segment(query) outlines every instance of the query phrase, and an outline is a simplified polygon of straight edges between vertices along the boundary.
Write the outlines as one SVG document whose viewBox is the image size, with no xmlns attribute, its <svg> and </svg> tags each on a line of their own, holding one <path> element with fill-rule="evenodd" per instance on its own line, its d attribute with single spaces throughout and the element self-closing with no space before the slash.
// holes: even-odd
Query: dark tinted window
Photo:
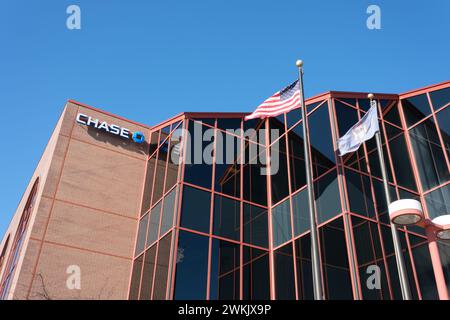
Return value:
<svg viewBox="0 0 450 320">
<path fill-rule="evenodd" d="M 208 267 L 208 252 L 209 242 L 208 238 L 188 232 L 180 231 L 179 236 L 176 264 L 176 270 L 174 295 L 174 299 L 179 300 L 185 299 L 188 300 L 206 300 L 206 291 Z"/>
<path fill-rule="evenodd" d="M 155 242 L 158 238 L 158 233 L 160 221 L 161 207 L 161 202 L 160 202 L 151 210 L 150 219 L 150 223 L 148 228 L 147 241 L 147 246 L 149 246 Z"/>
<path fill-rule="evenodd" d="M 210 202 L 211 200 L 210 193 L 205 191 L 190 187 L 186 186 L 185 185 L 183 193 L 181 216 L 181 220 L 180 225 L 183 227 L 204 232 L 209 234 L 210 210 Z"/>
<path fill-rule="evenodd" d="M 402 102 L 403 109 L 408 127 L 411 126 L 427 116 L 431 113 L 431 111 L 427 96 L 426 94 L 420 94 L 422 95 L 415 96 L 407 99 L 403 99 Z"/>
<path fill-rule="evenodd" d="M 332 142 L 333 141 L 331 133 L 330 122 L 328 110 L 328 104 L 324 104 L 308 117 L 310 137 L 311 150 L 314 173 L 315 177 L 323 173 L 335 165 L 335 155 Z"/>
<path fill-rule="evenodd" d="M 215 191 L 216 191 L 240 198 L 240 183 L 241 171 L 240 165 L 242 161 L 241 158 L 241 139 L 235 137 L 227 134 L 221 134 L 221 136 L 217 138 L 216 150 L 215 182 Z"/>
<path fill-rule="evenodd" d="M 156 160 L 156 156 L 153 156 L 147 163 L 147 165 L 144 189 L 143 194 L 142 207 L 141 214 L 145 213 L 149 210 L 152 193 L 153 183 L 154 172 Z"/>
<path fill-rule="evenodd" d="M 443 215 L 450 214 L 450 184 L 447 185 L 431 192 L 425 196 L 426 202 L 427 207 L 430 218 L 434 218 Z"/>
<path fill-rule="evenodd" d="M 218 128 L 226 131 L 226 130 L 230 130 L 234 131 L 238 129 L 241 129 L 241 118 L 218 118 L 217 122 L 217 126 Z"/>
<path fill-rule="evenodd" d="M 210 295 L 210 299 L 235 300 L 240 298 L 240 250 L 239 245 L 225 241 L 213 239 L 212 243 L 211 264 Z"/>
<path fill-rule="evenodd" d="M 281 300 L 293 300 L 296 298 L 295 289 L 295 278 L 294 273 L 293 254 L 292 243 L 289 243 L 274 252 L 275 274 L 275 283 L 276 299 Z"/>
<path fill-rule="evenodd" d="M 143 268 L 142 283 L 140 291 L 140 300 L 150 300 L 151 298 L 153 283 L 153 278 L 154 270 L 156 259 L 156 246 L 153 246 L 145 253 L 144 266 Z"/>
<path fill-rule="evenodd" d="M 136 255 L 140 254 L 144 249 L 145 248 L 145 244 L 147 231 L 147 227 L 149 214 L 147 214 L 140 220 L 139 225 L 137 239 L 136 245 L 135 254 Z"/>
<path fill-rule="evenodd" d="M 164 203 L 163 214 L 161 222 L 160 235 L 161 236 L 170 229 L 173 225 L 174 211 L 176 207 L 177 203 L 176 204 L 177 198 L 177 188 L 174 188 L 169 194 L 168 193 L 164 199 Z"/>
<path fill-rule="evenodd" d="M 351 127 L 357 123 L 359 119 L 358 116 L 358 112 L 357 110 L 350 107 L 337 100 L 334 101 L 335 105 L 336 115 L 338 124 L 339 132 L 339 137 L 342 137 Z"/>
<path fill-rule="evenodd" d="M 292 238 L 292 234 L 290 212 L 290 205 L 289 198 L 283 202 L 272 209 L 272 216 L 273 238 L 273 242 L 274 248 L 289 240 Z"/>
<path fill-rule="evenodd" d="M 437 120 L 444 145 L 448 158 L 450 158 L 450 107 L 448 107 L 436 114 Z"/>
<path fill-rule="evenodd" d="M 297 270 L 297 283 L 299 299 L 304 300 L 314 300 L 313 285 L 312 269 L 311 258 L 311 248 L 310 235 L 308 234 L 296 240 L 295 243 Z"/>
<path fill-rule="evenodd" d="M 155 180 L 153 192 L 153 197 L 152 204 L 154 204 L 162 197 L 163 193 L 165 173 L 166 167 L 168 148 L 168 142 L 164 142 L 160 147 L 158 153 L 158 160 L 156 166 Z"/>
<path fill-rule="evenodd" d="M 411 143 L 413 147 L 415 159 L 417 164 L 421 181 L 424 188 L 426 190 L 450 180 L 450 175 L 444 155 L 434 123 L 430 120 L 426 120 L 426 121 L 415 127 L 409 131 L 410 133 Z"/>
<path fill-rule="evenodd" d="M 375 215 L 375 211 L 374 204 L 372 196 L 372 192 L 369 178 L 367 176 L 359 174 L 350 170 L 346 170 L 345 173 L 347 189 L 349 199 L 350 211 L 373 218 Z"/>
<path fill-rule="evenodd" d="M 243 230 L 244 234 L 243 235 L 244 237 L 243 242 L 262 247 L 268 247 L 268 222 L 267 209 L 244 203 L 244 214 L 243 219 L 244 223 Z"/>
<path fill-rule="evenodd" d="M 247 143 L 245 150 L 245 160 L 243 168 L 243 196 L 245 200 L 253 202 L 259 204 L 263 205 L 267 205 L 267 177 L 264 173 L 267 171 L 266 160 L 266 153 L 264 148 L 260 148 L 255 144 Z M 253 154 L 252 148 L 254 151 L 255 148 L 261 150 L 257 157 L 251 158 L 249 154 Z"/>
<path fill-rule="evenodd" d="M 287 164 L 286 145 L 285 136 L 273 144 L 270 149 L 271 153 L 271 181 L 272 199 L 272 203 L 276 203 L 288 196 L 289 192 L 289 185 Z"/>
<path fill-rule="evenodd" d="M 341 212 L 341 208 L 340 201 L 338 184 L 337 175 L 335 171 L 334 171 L 319 179 L 319 180 L 314 183 L 314 193 L 315 197 L 318 223 L 322 223 L 335 216 Z"/>
<path fill-rule="evenodd" d="M 240 237 L 240 202 L 223 196 L 216 195 L 214 199 L 214 210 L 213 233 L 215 235 L 239 241 Z"/>
<path fill-rule="evenodd" d="M 417 188 L 414 177 L 412 173 L 413 171 L 404 135 L 402 134 L 389 142 L 391 154 L 392 161 L 397 181 L 397 184 L 416 192 Z"/>
<path fill-rule="evenodd" d="M 248 300 L 270 300 L 270 286 L 269 263 L 269 256 L 268 252 L 248 247 L 244 247 L 243 252 L 244 261 L 243 272 L 243 299 Z"/>
<path fill-rule="evenodd" d="M 210 189 L 211 188 L 212 170 L 212 165 L 213 139 L 213 131 L 208 131 L 210 133 L 205 136 L 205 132 L 208 130 L 214 130 L 205 126 L 204 126 L 197 122 L 189 121 L 189 129 L 190 139 L 188 138 L 186 142 L 186 160 L 184 176 L 185 183 L 187 182 Z"/>
<path fill-rule="evenodd" d="M 133 266 L 131 284 L 129 298 L 131 300 L 137 300 L 139 295 L 139 291 L 142 268 L 143 258 L 144 255 L 140 255 L 134 262 Z"/>
<path fill-rule="evenodd" d="M 446 105 L 450 102 L 450 87 L 448 87 L 443 89 L 431 92 L 430 91 L 430 96 L 433 106 L 434 110 L 437 110 L 442 107 Z"/>
<path fill-rule="evenodd" d="M 302 124 L 299 124 L 292 130 L 288 133 L 288 140 L 290 172 L 292 190 L 295 191 L 306 185 L 306 177 L 304 155 L 303 137 L 302 128 Z"/>
<path fill-rule="evenodd" d="M 298 193 L 292 197 L 293 205 L 293 215 L 295 237 L 306 231 L 310 229 L 309 208 L 308 198 L 308 194 L 307 189 L 305 189 Z"/>
<path fill-rule="evenodd" d="M 169 233 L 159 241 L 158 250 L 157 263 L 155 275 L 155 279 L 153 293 L 153 299 L 158 300 L 166 299 L 166 295 L 168 274 L 171 268 L 169 267 L 170 253 L 172 235 L 173 234 Z"/>
</svg>

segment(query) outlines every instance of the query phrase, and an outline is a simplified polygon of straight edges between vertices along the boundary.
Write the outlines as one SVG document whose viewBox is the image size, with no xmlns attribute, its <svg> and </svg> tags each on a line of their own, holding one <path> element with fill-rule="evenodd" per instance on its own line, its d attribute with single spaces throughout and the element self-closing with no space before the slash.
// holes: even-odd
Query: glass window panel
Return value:
<svg viewBox="0 0 450 320">
<path fill-rule="evenodd" d="M 334 171 L 319 179 L 319 180 L 314 183 L 314 190 L 316 211 L 318 223 L 324 222 L 341 213 L 341 208 L 337 175 L 335 171 Z"/>
<path fill-rule="evenodd" d="M 236 300 L 240 298 L 240 245 L 221 240 L 213 239 L 212 243 L 211 264 L 210 295 L 210 299 L 231 300 Z"/>
<path fill-rule="evenodd" d="M 307 113 L 311 112 L 315 108 L 320 105 L 323 101 L 317 101 L 319 102 L 311 103 L 312 104 L 307 103 L 306 105 L 307 109 Z"/>
<path fill-rule="evenodd" d="M 398 104 L 396 103 L 388 112 L 383 115 L 383 119 L 400 127 L 403 127 L 401 121 L 399 112 L 398 108 Z"/>
<path fill-rule="evenodd" d="M 285 123 L 284 114 L 282 114 L 276 117 L 270 117 L 269 120 L 270 132 L 271 138 L 270 140 L 271 144 L 279 137 L 281 137 L 285 132 Z"/>
<path fill-rule="evenodd" d="M 450 107 L 448 107 L 436 114 L 437 120 L 444 145 L 448 158 L 450 158 Z"/>
<path fill-rule="evenodd" d="M 434 123 L 430 120 L 426 120 L 426 121 L 415 127 L 409 131 L 414 154 L 418 168 L 421 181 L 424 189 L 428 190 L 449 180 L 450 179 L 450 175 L 441 145 L 437 133 Z"/>
<path fill-rule="evenodd" d="M 237 129 L 241 129 L 241 118 L 218 118 L 217 121 L 217 126 L 218 128 L 226 131 L 227 130 L 229 130 L 236 131 Z"/>
<path fill-rule="evenodd" d="M 293 192 L 297 190 L 306 185 L 306 181 L 305 162 L 303 140 L 302 124 L 301 123 L 295 127 L 294 130 L 289 131 L 288 136 L 288 141 L 290 170 L 291 184 Z M 298 128 L 300 130 L 295 130 Z"/>
<path fill-rule="evenodd" d="M 202 236 L 188 232 L 180 231 L 179 234 L 178 246 L 176 262 L 176 270 L 174 294 L 174 300 L 206 300 L 206 291 L 208 268 L 208 253 L 209 241 L 207 237 Z"/>
<path fill-rule="evenodd" d="M 372 181 L 374 189 L 376 204 L 378 214 L 380 222 L 390 223 L 390 219 L 389 219 L 387 203 L 384 190 L 383 182 L 376 179 L 372 179 Z M 397 196 L 395 188 L 391 185 L 389 185 L 389 190 L 391 201 L 392 202 L 396 200 L 397 200 Z"/>
<path fill-rule="evenodd" d="M 443 89 L 430 92 L 430 96 L 433 106 L 434 110 L 437 110 L 442 107 L 446 105 L 450 102 L 450 87 L 448 87 Z"/>
<path fill-rule="evenodd" d="M 395 174 L 396 175 L 397 183 L 402 186 L 411 190 L 416 191 L 417 187 L 415 181 L 413 171 L 408 152 L 404 135 L 402 135 L 394 139 L 389 142 L 390 146 L 391 156 Z"/>
<path fill-rule="evenodd" d="M 295 283 L 293 253 L 292 243 L 289 243 L 274 252 L 274 262 L 275 266 L 274 270 L 275 276 L 275 287 L 276 299 L 281 300 L 293 300 L 296 298 L 295 287 Z"/>
<path fill-rule="evenodd" d="M 158 132 L 154 132 L 151 136 L 149 152 L 149 155 L 151 155 L 157 150 L 159 142 L 159 137 L 160 131 L 156 131 Z"/>
<path fill-rule="evenodd" d="M 305 189 L 298 193 L 292 197 L 293 206 L 293 210 L 294 230 L 295 236 L 297 236 L 309 230 L 310 230 L 309 206 L 308 199 L 308 193 L 307 189 Z"/>
<path fill-rule="evenodd" d="M 431 259 L 430 253 L 428 247 L 427 240 L 410 234 L 409 235 L 411 242 L 421 242 L 421 244 L 412 248 L 412 255 L 413 255 L 416 272 L 422 296 L 422 299 L 429 300 L 439 300 Z"/>
<path fill-rule="evenodd" d="M 267 171 L 265 148 L 259 148 L 257 144 L 246 144 L 245 153 L 245 160 L 243 168 L 243 197 L 244 199 L 264 206 L 267 205 L 267 177 L 264 173 Z M 254 149 L 259 150 L 258 156 L 250 158 L 250 154 L 254 154 Z"/>
<path fill-rule="evenodd" d="M 415 96 L 407 99 L 403 99 L 402 102 L 403 110 L 405 115 L 407 126 L 409 127 L 421 120 L 427 116 L 431 113 L 431 111 L 427 96 L 426 94 L 420 94 L 422 95 Z"/>
<path fill-rule="evenodd" d="M 270 285 L 269 262 L 269 256 L 268 252 L 248 247 L 244 247 L 244 251 L 243 256 L 244 256 L 243 277 L 243 300 L 270 300 Z"/>
<path fill-rule="evenodd" d="M 140 291 L 140 295 L 139 300 L 150 300 L 152 291 L 153 284 L 153 280 L 154 268 L 156 260 L 156 246 L 152 246 L 145 254 L 144 265 L 143 269 L 142 282 Z"/>
<path fill-rule="evenodd" d="M 268 247 L 268 222 L 267 209 L 259 207 L 244 203 L 244 214 L 243 218 L 244 224 L 243 228 L 244 236 L 243 242 L 266 248 Z"/>
<path fill-rule="evenodd" d="M 240 202 L 223 196 L 215 195 L 214 202 L 214 210 L 213 233 L 215 235 L 234 240 L 239 241 L 240 237 Z"/>
<path fill-rule="evenodd" d="M 350 211 L 356 213 L 370 217 L 375 217 L 375 211 L 370 181 L 369 177 L 357 173 L 350 170 L 345 170 L 345 175 L 350 208 Z"/>
<path fill-rule="evenodd" d="M 195 118 L 194 120 L 198 123 L 200 123 L 208 125 L 214 127 L 215 125 L 215 120 L 217 119 L 213 118 Z"/>
<path fill-rule="evenodd" d="M 169 194 L 168 193 L 164 199 L 164 201 L 163 214 L 161 222 L 160 235 L 161 236 L 169 230 L 173 225 L 174 212 L 175 212 L 177 205 L 177 188 L 174 188 Z"/>
<path fill-rule="evenodd" d="M 181 145 L 179 140 L 172 135 L 170 143 L 170 150 L 168 158 L 165 192 L 171 189 L 176 183 L 178 179 L 178 172 L 180 157 L 179 159 L 180 153 L 180 149 Z"/>
<path fill-rule="evenodd" d="M 364 111 L 368 111 L 369 110 L 371 106 L 370 105 L 370 100 L 368 99 L 358 99 L 359 107 L 360 109 Z"/>
<path fill-rule="evenodd" d="M 311 151 L 313 167 L 314 177 L 316 177 L 330 169 L 335 165 L 335 154 L 332 142 L 333 140 L 331 133 L 330 122 L 327 103 L 326 103 L 308 116 L 308 123 L 309 127 Z"/>
<path fill-rule="evenodd" d="M 301 109 L 299 108 L 291 111 L 286 114 L 286 119 L 287 127 L 288 129 L 295 125 L 297 123 L 302 119 Z"/>
<path fill-rule="evenodd" d="M 154 300 L 165 300 L 166 298 L 167 283 L 169 268 L 170 253 L 171 247 L 172 234 L 169 233 L 159 241 L 157 264 L 156 267 L 153 297 Z"/>
<path fill-rule="evenodd" d="M 147 214 L 140 220 L 139 225 L 137 239 L 135 251 L 135 255 L 137 255 L 141 253 L 145 248 L 145 244 L 147 231 L 147 226 L 148 222 L 149 214 Z"/>
<path fill-rule="evenodd" d="M 327 290 L 327 299 L 352 299 L 353 297 L 352 288 L 348 263 L 348 257 L 345 237 L 345 233 L 343 227 L 342 219 L 338 219 L 318 229 L 319 230 L 322 259 L 322 266 L 326 283 L 325 287 Z"/>
<path fill-rule="evenodd" d="M 240 181 L 241 173 L 240 169 L 241 159 L 241 139 L 235 137 L 227 134 L 221 134 L 221 137 L 218 137 L 216 147 L 215 183 L 215 191 L 219 192 L 239 198 L 240 196 Z"/>
<path fill-rule="evenodd" d="M 356 109 L 356 99 L 354 98 L 339 98 L 339 100 L 340 100 L 355 107 Z"/>
<path fill-rule="evenodd" d="M 314 300 L 313 281 L 312 273 L 311 254 L 311 250 L 310 233 L 300 238 L 295 241 L 295 245 L 297 264 L 297 284 L 299 296 L 300 300 Z"/>
<path fill-rule="evenodd" d="M 442 242 L 438 242 L 439 251 L 442 265 L 447 288 L 450 295 L 450 244 Z"/>
<path fill-rule="evenodd" d="M 148 228 L 147 241 L 147 247 L 153 244 L 158 238 L 158 233 L 160 222 L 161 212 L 162 202 L 160 202 L 152 209 L 151 210 L 150 219 L 150 223 Z"/>
<path fill-rule="evenodd" d="M 164 189 L 164 180 L 167 160 L 168 144 L 168 142 L 165 142 L 159 149 L 158 155 L 158 159 L 156 167 L 155 181 L 154 186 L 153 193 L 153 197 L 152 204 L 155 204 L 162 197 Z"/>
<path fill-rule="evenodd" d="M 271 180 L 272 200 L 274 204 L 280 201 L 289 195 L 289 185 L 287 164 L 286 145 L 285 136 L 272 145 L 270 149 L 271 153 Z"/>
<path fill-rule="evenodd" d="M 450 184 L 447 185 L 431 192 L 425 196 L 426 203 L 428 211 L 429 217 L 432 219 L 439 216 L 443 215 L 450 214 Z"/>
<path fill-rule="evenodd" d="M 186 159 L 184 175 L 184 181 L 190 183 L 209 189 L 211 189 L 212 171 L 212 156 L 214 140 L 213 142 L 214 134 L 210 131 L 206 134 L 207 130 L 212 130 L 211 128 L 204 126 L 197 122 L 189 121 L 189 125 L 188 128 L 190 136 L 186 142 Z M 203 141 L 208 140 L 210 141 Z"/>
<path fill-rule="evenodd" d="M 357 110 L 350 107 L 337 100 L 334 100 L 337 120 L 339 131 L 339 137 L 341 137 L 353 126 L 359 121 L 358 115 L 358 111 Z"/>
<path fill-rule="evenodd" d="M 183 227 L 207 233 L 209 233 L 210 217 L 210 205 L 211 197 L 209 192 L 186 186 L 184 188 L 183 195 L 181 215 L 181 220 L 180 225 Z"/>
<path fill-rule="evenodd" d="M 131 284 L 129 298 L 131 300 L 136 300 L 138 299 L 141 276 L 143 259 L 144 254 L 135 259 L 133 266 Z"/>
<path fill-rule="evenodd" d="M 156 165 L 156 159 L 154 155 L 147 163 L 147 168 L 144 187 L 142 204 L 141 215 L 142 215 L 148 211 L 150 207 L 150 203 L 152 194 L 153 182 L 155 163 Z"/>
<path fill-rule="evenodd" d="M 273 239 L 273 245 L 274 247 L 278 246 L 292 238 L 292 234 L 290 212 L 290 205 L 289 198 L 283 202 L 272 209 L 272 217 Z"/>
</svg>

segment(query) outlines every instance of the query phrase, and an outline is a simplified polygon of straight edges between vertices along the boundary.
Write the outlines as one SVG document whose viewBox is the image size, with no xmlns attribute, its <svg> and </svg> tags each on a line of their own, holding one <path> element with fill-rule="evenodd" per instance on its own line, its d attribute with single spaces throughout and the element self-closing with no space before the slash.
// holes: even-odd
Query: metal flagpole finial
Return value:
<svg viewBox="0 0 450 320">
<path fill-rule="evenodd" d="M 370 100 L 374 99 L 374 94 L 370 93 L 369 92 L 368 97 Z"/>
<path fill-rule="evenodd" d="M 297 60 L 296 62 L 296 66 L 299 68 L 301 68 L 303 65 L 303 61 L 301 60 Z"/>
</svg>

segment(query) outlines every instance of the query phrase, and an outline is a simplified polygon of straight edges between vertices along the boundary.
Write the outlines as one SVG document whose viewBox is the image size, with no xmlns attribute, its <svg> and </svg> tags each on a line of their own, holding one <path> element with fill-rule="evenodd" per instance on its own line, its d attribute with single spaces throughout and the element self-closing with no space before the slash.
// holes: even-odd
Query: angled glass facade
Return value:
<svg viewBox="0 0 450 320">
<path fill-rule="evenodd" d="M 302 129 L 304 125 L 299 109 L 268 120 L 243 120 L 244 114 L 184 114 L 153 128 L 149 155 L 129 295 L 129 299 L 243 299 L 313 299 L 309 220 Z M 314 197 L 324 294 L 326 299 L 401 299 L 401 294 L 387 208 L 382 183 L 380 166 L 374 138 L 367 142 L 356 152 L 338 157 L 336 141 L 369 110 L 367 94 L 332 92 L 307 100 L 307 124 L 310 134 Z M 450 213 L 450 139 L 450 82 L 403 95 L 377 94 L 382 139 L 392 200 L 410 198 L 421 201 L 428 218 Z M 425 231 L 418 227 L 398 228 L 413 299 L 438 299 L 438 291 Z M 439 243 L 441 265 L 446 278 L 446 286 L 450 287 L 450 249 L 446 243 Z M 370 285 L 374 271 L 378 276 L 375 288 Z"/>
</svg>

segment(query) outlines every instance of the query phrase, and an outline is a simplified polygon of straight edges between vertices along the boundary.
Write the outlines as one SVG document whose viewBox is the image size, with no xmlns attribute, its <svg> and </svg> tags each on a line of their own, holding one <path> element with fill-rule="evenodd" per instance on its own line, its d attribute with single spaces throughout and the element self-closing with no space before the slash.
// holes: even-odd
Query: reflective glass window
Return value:
<svg viewBox="0 0 450 320">
<path fill-rule="evenodd" d="M 433 106 L 434 110 L 437 110 L 446 105 L 450 102 L 450 87 L 430 92 L 430 96 Z"/>
<path fill-rule="evenodd" d="M 289 243 L 274 252 L 274 262 L 275 266 L 274 270 L 275 276 L 275 287 L 276 299 L 281 300 L 293 300 L 296 298 L 295 287 L 295 283 L 293 253 L 292 243 Z"/>
<path fill-rule="evenodd" d="M 328 104 L 326 103 L 308 116 L 308 121 L 310 137 L 311 152 L 314 176 L 316 177 L 330 169 L 335 165 L 335 154 L 332 141 L 333 141 L 331 133 L 330 120 L 328 110 Z"/>
<path fill-rule="evenodd" d="M 341 137 L 354 125 L 359 121 L 358 115 L 358 111 L 357 110 L 350 107 L 337 100 L 334 100 L 336 114 L 338 126 L 338 129 L 339 137 Z"/>
<path fill-rule="evenodd" d="M 269 262 L 269 256 L 268 252 L 244 246 L 243 251 L 244 262 L 243 267 L 243 300 L 270 300 L 270 285 Z"/>
<path fill-rule="evenodd" d="M 302 124 L 300 123 L 293 130 L 289 131 L 288 136 L 289 160 L 290 168 L 291 186 L 294 193 L 297 190 L 306 185 L 306 179 L 305 162 L 303 140 Z"/>
<path fill-rule="evenodd" d="M 373 218 L 375 214 L 374 202 L 372 196 L 372 191 L 369 177 L 357 173 L 351 170 L 345 170 L 345 174 L 347 190 L 349 201 L 350 211 L 356 213 Z"/>
<path fill-rule="evenodd" d="M 237 131 L 235 130 L 241 129 L 241 125 L 242 119 L 240 118 L 218 118 L 217 121 L 217 128 L 227 131 L 228 130 L 235 131 L 237 135 Z"/>
<path fill-rule="evenodd" d="M 142 203 L 141 215 L 145 213 L 149 210 L 152 193 L 153 185 L 154 172 L 156 161 L 156 156 L 154 155 L 147 163 L 147 168 L 144 187 Z"/>
<path fill-rule="evenodd" d="M 210 299 L 231 300 L 236 300 L 240 298 L 240 245 L 221 240 L 213 239 L 212 243 L 211 262 L 210 296 Z"/>
<path fill-rule="evenodd" d="M 425 196 L 426 203 L 429 215 L 431 219 L 443 215 L 450 214 L 450 184 L 449 184 L 431 192 Z"/>
<path fill-rule="evenodd" d="M 136 243 L 135 254 L 136 255 L 140 254 L 144 249 L 145 248 L 145 244 L 147 231 L 147 226 L 148 222 L 149 214 L 147 214 L 140 220 L 139 225 L 137 239 Z"/>
<path fill-rule="evenodd" d="M 241 160 L 241 139 L 235 137 L 227 134 L 220 134 L 218 133 L 216 145 L 215 163 L 215 191 L 216 191 L 239 198 L 240 194 Z"/>
<path fill-rule="evenodd" d="M 447 154 L 448 158 L 450 158 L 450 107 L 448 107 L 441 111 L 436 114 L 437 121 L 439 126 L 440 134 L 441 134 L 444 145 L 445 150 Z"/>
<path fill-rule="evenodd" d="M 243 234 L 244 238 L 243 241 L 250 244 L 266 248 L 268 247 L 268 220 L 267 209 L 245 203 L 244 204 L 243 219 L 244 227 Z"/>
<path fill-rule="evenodd" d="M 143 259 L 144 255 L 142 255 L 135 259 L 133 266 L 131 282 L 129 298 L 131 300 L 137 300 L 139 295 L 139 291 L 141 276 Z"/>
<path fill-rule="evenodd" d="M 168 148 L 168 143 L 166 140 L 160 147 L 158 153 L 158 158 L 156 166 L 155 180 L 153 192 L 153 197 L 152 204 L 155 204 L 162 197 L 164 189 L 164 181 L 166 168 Z"/>
<path fill-rule="evenodd" d="M 278 246 L 292 238 L 292 234 L 290 212 L 290 205 L 289 198 L 283 202 L 272 209 L 272 217 L 273 239 L 273 243 L 274 247 Z"/>
<path fill-rule="evenodd" d="M 159 241 L 158 247 L 157 264 L 155 274 L 155 279 L 153 293 L 153 300 L 166 300 L 166 295 L 168 274 L 170 270 L 169 264 L 172 235 L 173 234 L 169 233 Z"/>
<path fill-rule="evenodd" d="M 180 225 L 183 227 L 207 233 L 209 234 L 211 197 L 209 192 L 194 188 L 185 186 L 183 192 L 182 207 L 181 214 L 181 218 Z"/>
<path fill-rule="evenodd" d="M 404 99 L 402 101 L 403 110 L 405 115 L 407 126 L 409 127 L 413 125 L 427 116 L 431 113 L 431 111 L 427 96 L 425 93 L 420 95 L 416 96 L 410 98 Z"/>
<path fill-rule="evenodd" d="M 257 144 L 247 143 L 245 149 L 245 161 L 243 167 L 243 198 L 248 201 L 263 205 L 267 205 L 267 177 L 265 173 L 267 172 L 265 148 L 259 148 Z M 251 156 L 255 152 L 251 150 L 258 150 L 257 156 Z"/>
<path fill-rule="evenodd" d="M 203 236 L 184 231 L 180 231 L 179 236 L 176 263 L 176 270 L 174 294 L 174 299 L 179 300 L 206 300 L 206 291 L 208 268 L 208 252 L 209 242 L 208 238 Z"/>
<path fill-rule="evenodd" d="M 311 254 L 311 250 L 310 233 L 300 238 L 295 241 L 296 258 L 297 272 L 297 284 L 299 299 L 302 300 L 314 300 L 313 281 L 312 273 Z"/>
<path fill-rule="evenodd" d="M 397 184 L 416 192 L 417 188 L 409 155 L 408 150 L 406 146 L 406 141 L 403 134 L 389 141 L 391 154 L 392 162 L 394 170 L 396 176 Z"/>
<path fill-rule="evenodd" d="M 151 211 L 150 217 L 150 221 L 148 229 L 147 240 L 147 247 L 153 244 L 158 238 L 158 233 L 160 221 L 161 213 L 162 202 L 159 202 Z"/>
<path fill-rule="evenodd" d="M 218 195 L 215 195 L 214 202 L 214 210 L 213 233 L 215 235 L 234 240 L 239 241 L 240 237 L 240 202 L 229 198 Z"/>
<path fill-rule="evenodd" d="M 139 300 L 150 300 L 152 291 L 153 283 L 153 278 L 154 270 L 156 259 L 156 246 L 152 246 L 145 254 L 144 265 L 143 269 L 141 289 L 140 290 L 140 295 Z"/>
<path fill-rule="evenodd" d="M 177 188 L 175 188 L 169 193 L 168 193 L 164 199 L 163 215 L 161 221 L 160 236 L 161 236 L 169 230 L 173 225 L 174 215 L 174 211 L 176 210 L 177 204 Z"/>
<path fill-rule="evenodd" d="M 297 236 L 309 230 L 310 228 L 309 207 L 308 196 L 308 192 L 306 188 L 300 192 L 296 194 L 292 197 L 293 211 L 294 230 L 295 236 Z"/>
<path fill-rule="evenodd" d="M 289 188 L 288 171 L 287 164 L 286 145 L 285 136 L 272 145 L 270 149 L 271 155 L 271 179 L 272 201 L 274 204 L 280 201 L 289 195 Z"/>
<path fill-rule="evenodd" d="M 317 217 L 318 223 L 324 222 L 340 213 L 341 213 L 341 208 L 337 175 L 335 171 L 334 171 L 319 179 L 319 180 L 314 183 L 314 191 L 316 210 Z"/>
<path fill-rule="evenodd" d="M 211 189 L 212 171 L 213 148 L 214 144 L 214 133 L 213 129 L 202 125 L 199 122 L 189 121 L 188 129 L 190 137 L 186 141 L 186 159 L 184 175 L 184 181 L 193 184 L 209 189 Z"/>
<path fill-rule="evenodd" d="M 418 168 L 420 177 L 424 190 L 428 190 L 449 180 L 450 179 L 450 175 L 437 132 L 434 123 L 429 119 L 428 119 L 409 131 L 415 158 Z"/>
</svg>

